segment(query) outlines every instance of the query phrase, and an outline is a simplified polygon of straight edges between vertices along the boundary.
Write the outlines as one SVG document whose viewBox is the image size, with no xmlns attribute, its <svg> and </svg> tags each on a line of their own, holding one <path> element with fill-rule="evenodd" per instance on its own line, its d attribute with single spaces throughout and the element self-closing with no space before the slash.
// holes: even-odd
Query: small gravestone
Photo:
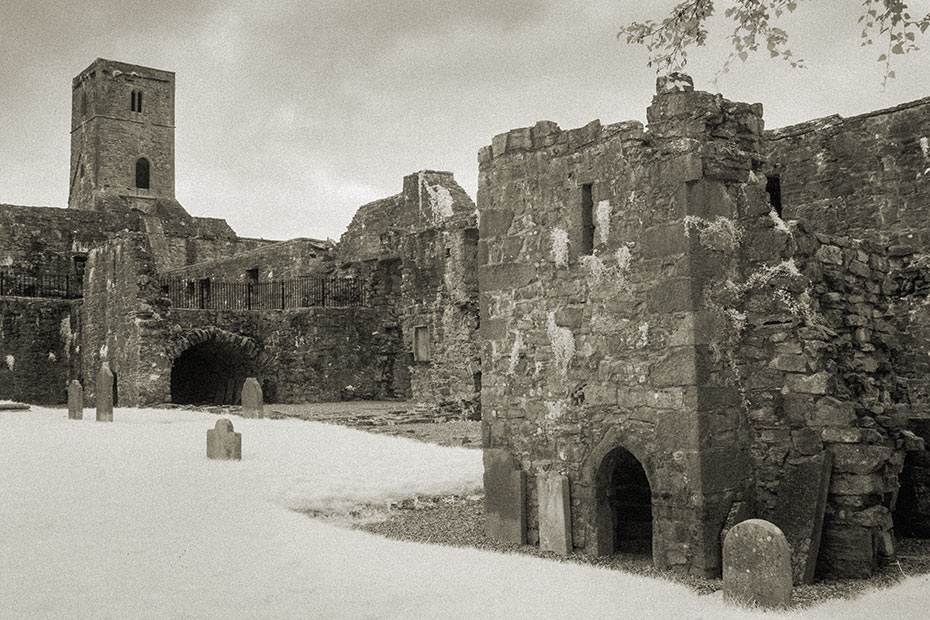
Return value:
<svg viewBox="0 0 930 620">
<path fill-rule="evenodd" d="M 820 546 L 823 522 L 832 469 L 833 455 L 831 451 L 824 451 L 789 471 L 779 485 L 775 506 L 767 519 L 773 523 L 785 534 L 792 550 L 793 579 L 795 584 L 809 584 L 813 582 Z"/>
<path fill-rule="evenodd" d="M 83 389 L 79 381 L 73 379 L 69 384 L 67 389 L 68 399 L 68 415 L 69 419 L 78 420 L 82 420 L 83 416 Z"/>
<path fill-rule="evenodd" d="M 241 395 L 242 411 L 243 417 L 258 418 L 263 418 L 263 393 L 260 385 L 255 377 L 248 377 L 243 384 Z"/>
<path fill-rule="evenodd" d="M 224 418 L 217 421 L 214 429 L 207 431 L 207 456 L 210 459 L 229 460 L 241 460 L 241 433 L 235 432 L 231 421 Z"/>
<path fill-rule="evenodd" d="M 779 528 L 770 522 L 759 519 L 749 519 L 734 526 L 727 534 L 723 546 L 723 590 L 725 599 L 740 604 L 768 609 L 786 607 L 790 604 L 792 591 L 792 577 L 791 552 L 785 537 Z"/>
<path fill-rule="evenodd" d="M 113 374 L 107 365 L 102 365 L 97 377 L 96 386 L 96 421 L 113 422 Z"/>
<path fill-rule="evenodd" d="M 507 450 L 499 449 L 487 449 L 483 451 L 485 503 L 486 521 L 485 525 L 487 535 L 494 540 L 511 543 L 524 544 L 526 539 L 525 498 L 525 475 Z"/>
<path fill-rule="evenodd" d="M 572 552 L 570 493 L 569 495 L 569 481 L 566 476 L 555 473 L 541 473 L 537 478 L 537 485 L 539 512 L 538 516 L 540 547 L 541 551 L 550 551 L 564 555 Z"/>
</svg>

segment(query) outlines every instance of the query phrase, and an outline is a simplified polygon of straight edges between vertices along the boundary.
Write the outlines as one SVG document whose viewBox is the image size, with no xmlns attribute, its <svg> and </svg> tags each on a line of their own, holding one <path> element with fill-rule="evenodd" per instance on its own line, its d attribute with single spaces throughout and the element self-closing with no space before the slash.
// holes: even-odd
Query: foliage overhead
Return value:
<svg viewBox="0 0 930 620">
<path fill-rule="evenodd" d="M 643 45 L 650 54 L 648 65 L 662 72 L 679 70 L 686 65 L 690 48 L 704 46 L 708 36 L 706 22 L 715 10 L 715 0 L 685 0 L 676 5 L 668 15 L 660 22 L 650 20 L 632 23 L 622 28 L 617 36 L 625 39 L 627 43 Z M 786 31 L 772 24 L 785 13 L 792 13 L 802 4 L 812 0 L 728 0 L 724 15 L 736 25 L 729 37 L 732 49 L 722 68 L 725 73 L 736 59 L 745 61 L 751 53 L 757 52 L 764 46 L 772 58 L 781 58 L 797 69 L 804 66 L 803 59 L 793 54 Z M 908 6 L 910 0 L 862 0 L 861 15 L 859 19 L 861 45 L 866 46 L 880 44 L 888 46 L 876 59 L 884 65 L 884 80 L 896 77 L 890 63 L 892 56 L 906 54 L 918 49 L 917 36 L 925 33 L 930 26 L 930 13 L 918 18 L 913 17 Z"/>
</svg>

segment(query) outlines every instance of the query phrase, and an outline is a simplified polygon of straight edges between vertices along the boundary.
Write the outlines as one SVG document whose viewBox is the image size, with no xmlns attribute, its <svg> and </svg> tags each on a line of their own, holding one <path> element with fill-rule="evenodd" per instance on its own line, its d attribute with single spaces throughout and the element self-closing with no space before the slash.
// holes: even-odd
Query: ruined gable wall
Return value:
<svg viewBox="0 0 930 620">
<path fill-rule="evenodd" d="M 479 402 L 480 371 L 476 338 L 477 319 L 476 224 L 474 204 L 448 172 L 423 171 L 404 177 L 403 193 L 361 207 L 335 250 L 337 265 L 372 259 L 397 260 L 401 285 L 391 300 L 400 326 L 405 350 L 400 363 L 408 363 L 412 398 L 424 415 L 476 416 Z M 414 360 L 414 341 L 417 330 L 428 335 L 428 360 Z"/>
<path fill-rule="evenodd" d="M 76 345 L 77 313 L 80 307 L 80 301 L 15 297 L 0 297 L 0 400 L 13 400 L 39 404 L 58 404 L 66 401 L 65 389 L 70 378 L 77 377 L 79 366 Z"/>
<path fill-rule="evenodd" d="M 845 119 L 833 116 L 767 132 L 770 164 L 780 176 L 784 219 L 798 219 L 806 222 L 817 232 L 872 239 L 897 244 L 924 246 L 930 241 L 930 112 L 930 97 L 884 110 Z"/>
</svg>

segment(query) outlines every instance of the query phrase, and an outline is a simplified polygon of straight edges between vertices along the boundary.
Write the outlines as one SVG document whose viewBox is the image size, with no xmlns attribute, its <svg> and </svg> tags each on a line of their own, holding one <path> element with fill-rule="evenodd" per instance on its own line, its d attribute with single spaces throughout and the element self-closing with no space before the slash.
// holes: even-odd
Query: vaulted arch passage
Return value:
<svg viewBox="0 0 930 620">
<path fill-rule="evenodd" d="M 206 404 L 225 405 L 239 404 L 241 400 L 241 389 L 246 377 L 257 375 L 255 359 L 242 348 L 212 338 L 193 345 L 182 352 L 174 361 L 171 374 L 171 399 L 173 403 L 202 405 Z"/>
<path fill-rule="evenodd" d="M 653 529 L 652 496 L 649 480 L 641 463 L 626 449 L 618 447 L 607 454 L 599 466 L 596 477 L 597 530 L 598 554 L 605 555 L 620 553 L 651 554 Z"/>
</svg>

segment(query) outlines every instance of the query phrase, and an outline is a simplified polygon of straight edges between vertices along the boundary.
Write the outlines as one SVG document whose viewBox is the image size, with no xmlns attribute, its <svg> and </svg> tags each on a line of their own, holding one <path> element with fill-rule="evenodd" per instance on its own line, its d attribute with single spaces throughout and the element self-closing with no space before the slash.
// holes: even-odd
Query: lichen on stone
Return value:
<svg viewBox="0 0 930 620">
<path fill-rule="evenodd" d="M 552 349 L 554 359 L 561 375 L 566 377 L 568 367 L 575 354 L 575 341 L 574 336 L 568 328 L 557 326 L 555 318 L 555 311 L 552 311 L 547 314 L 547 332 Z"/>
<path fill-rule="evenodd" d="M 568 233 L 563 229 L 559 228 L 555 228 L 550 232 L 552 247 L 551 251 L 553 260 L 558 267 L 564 267 L 568 265 Z"/>
<path fill-rule="evenodd" d="M 597 229 L 601 243 L 608 244 L 610 229 L 611 205 L 609 200 L 602 200 L 598 202 L 596 211 Z"/>
<path fill-rule="evenodd" d="M 521 331 L 516 331 L 515 339 L 511 348 L 507 374 L 512 375 L 514 374 L 520 358 L 520 351 L 523 346 L 523 335 Z"/>
<path fill-rule="evenodd" d="M 9 371 L 13 372 L 15 365 L 15 359 L 13 355 L 9 354 L 5 357 L 5 362 L 9 370 Z"/>
<path fill-rule="evenodd" d="M 742 229 L 737 223 L 730 219 L 719 215 L 711 221 L 699 216 L 689 215 L 684 218 L 683 224 L 687 235 L 691 235 L 692 230 L 697 231 L 700 244 L 707 248 L 717 250 L 732 250 L 738 247 L 743 235 Z"/>
</svg>

